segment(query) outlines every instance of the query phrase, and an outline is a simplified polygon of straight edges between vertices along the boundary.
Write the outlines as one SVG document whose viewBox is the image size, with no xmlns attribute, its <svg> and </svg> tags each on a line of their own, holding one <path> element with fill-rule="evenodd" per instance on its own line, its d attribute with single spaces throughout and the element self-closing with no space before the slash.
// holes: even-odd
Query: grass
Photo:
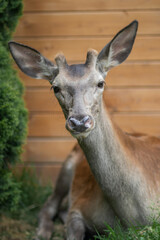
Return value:
<svg viewBox="0 0 160 240">
<path fill-rule="evenodd" d="M 4 208 L 0 210 L 0 240 L 29 240 L 33 239 L 33 238 L 37 224 L 37 218 L 39 211 L 47 197 L 51 194 L 53 190 L 52 191 L 51 183 L 46 186 L 41 186 L 35 173 L 33 169 L 24 169 L 20 175 L 16 175 L 16 180 L 20 183 L 21 189 L 20 187 L 21 195 L 21 200 L 19 204 L 18 208 L 16 211 L 12 212 L 7 211 L 7 206 L 4 206 Z"/>
<path fill-rule="evenodd" d="M 95 236 L 95 239 L 102 240 L 160 240 L 160 224 L 155 220 L 152 224 L 151 226 L 141 226 L 137 227 L 133 226 L 129 228 L 126 230 L 125 231 L 119 222 L 113 230 L 109 225 L 106 224 L 106 228 L 105 232 L 103 236 L 97 233 L 97 236 Z"/>
<path fill-rule="evenodd" d="M 35 236 L 35 232 L 37 224 L 33 224 L 33 221 L 29 222 L 25 220 L 27 219 L 18 219 L 18 220 L 9 216 L 5 214 L 3 214 L 2 216 L 1 214 L 0 220 L 1 224 L 0 225 L 0 240 L 33 240 Z M 64 239 L 63 236 L 63 224 L 58 221 L 56 221 L 54 225 L 54 227 L 55 231 L 53 235 L 52 240 L 60 240 Z M 32 217 L 34 220 L 36 223 L 36 219 L 33 215 Z M 28 217 L 28 215 L 25 216 Z"/>
<path fill-rule="evenodd" d="M 0 210 L 0 240 L 33 240 L 33 239 L 37 225 L 37 217 L 40 209 L 47 198 L 52 192 L 51 184 L 42 187 L 33 171 L 24 170 L 20 176 L 16 176 L 18 181 L 21 183 L 22 198 L 21 201 L 20 206 L 17 212 L 12 213 L 6 211 L 6 207 Z M 160 240 L 160 224 L 155 220 L 151 226 L 137 227 L 132 226 L 125 231 L 119 223 L 117 224 L 113 230 L 109 225 L 106 224 L 106 228 L 105 232 L 103 236 L 98 234 L 93 238 L 96 240 Z M 63 225 L 58 221 L 54 222 L 55 231 L 52 239 L 60 240 L 64 239 L 63 234 Z"/>
<path fill-rule="evenodd" d="M 4 214 L 5 213 L 1 214 L 0 221 L 1 222 L 0 227 L 0 239 L 3 240 L 16 240 L 27 240 L 32 239 L 34 235 L 34 231 L 35 231 L 33 226 L 25 221 L 21 219 L 22 220 L 17 220 L 12 218 L 11 216 L 7 216 L 8 215 Z"/>
</svg>

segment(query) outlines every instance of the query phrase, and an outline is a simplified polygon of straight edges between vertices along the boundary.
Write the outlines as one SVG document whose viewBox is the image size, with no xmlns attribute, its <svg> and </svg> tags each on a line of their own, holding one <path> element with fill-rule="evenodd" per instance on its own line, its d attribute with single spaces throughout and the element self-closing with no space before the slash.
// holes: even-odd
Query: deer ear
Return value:
<svg viewBox="0 0 160 240">
<path fill-rule="evenodd" d="M 97 64 L 99 69 L 104 75 L 113 67 L 118 65 L 124 61 L 129 55 L 132 49 L 136 35 L 137 30 L 138 26 L 138 22 L 136 20 L 134 21 L 119 32 L 116 35 L 101 51 L 98 56 L 97 60 Z"/>
<path fill-rule="evenodd" d="M 21 70 L 23 72 L 27 75 L 33 78 L 40 79 L 45 79 L 50 80 L 54 78 L 57 74 L 58 72 L 58 68 L 50 61 L 41 55 L 38 51 L 34 49 L 29 47 L 22 44 L 11 41 L 7 44 L 9 44 L 9 49 L 11 53 L 13 58 L 18 66 Z"/>
</svg>

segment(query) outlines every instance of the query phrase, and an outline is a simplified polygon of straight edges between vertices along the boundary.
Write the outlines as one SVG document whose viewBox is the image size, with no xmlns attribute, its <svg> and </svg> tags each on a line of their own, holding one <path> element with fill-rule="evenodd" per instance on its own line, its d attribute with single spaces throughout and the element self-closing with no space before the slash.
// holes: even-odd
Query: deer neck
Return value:
<svg viewBox="0 0 160 240">
<path fill-rule="evenodd" d="M 105 108 L 102 102 L 102 107 L 98 117 L 96 126 L 88 136 L 88 137 L 79 140 L 79 143 L 85 154 L 88 162 L 93 173 L 102 190 L 107 196 L 113 200 L 118 199 L 121 197 L 124 198 L 124 193 L 126 193 L 126 198 L 130 194 L 134 187 L 132 182 L 136 182 L 132 179 L 131 166 L 131 161 L 128 160 L 128 156 L 122 143 L 119 136 L 119 130 L 117 130 L 111 120 L 108 113 Z"/>
<path fill-rule="evenodd" d="M 146 209 L 144 201 L 141 200 L 144 193 L 145 186 L 143 183 L 143 179 L 137 168 L 136 168 L 129 155 L 123 144 L 123 132 L 122 132 L 114 126 L 107 112 L 104 107 L 104 104 L 102 104 L 102 109 L 99 115 L 99 118 L 95 127 L 90 134 L 86 138 L 77 140 L 79 143 L 86 156 L 87 160 L 94 175 L 105 197 L 110 204 L 117 215 L 119 217 L 123 220 L 124 219 L 128 222 L 138 221 L 142 224 L 146 222 L 146 215 L 145 213 Z"/>
</svg>

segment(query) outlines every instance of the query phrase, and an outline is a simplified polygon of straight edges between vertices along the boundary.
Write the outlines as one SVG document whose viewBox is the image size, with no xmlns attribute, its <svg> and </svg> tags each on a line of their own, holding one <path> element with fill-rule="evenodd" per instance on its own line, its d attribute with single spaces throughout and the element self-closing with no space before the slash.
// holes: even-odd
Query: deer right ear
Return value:
<svg viewBox="0 0 160 240">
<path fill-rule="evenodd" d="M 124 61 L 126 60 L 126 59 L 129 55 L 132 49 L 136 35 L 137 30 L 138 26 L 138 22 L 135 20 L 116 34 L 116 35 L 101 51 L 98 56 L 97 60 L 97 64 L 99 69 L 104 75 L 105 76 L 106 74 L 111 68 L 116 66 L 120 64 Z"/>
<path fill-rule="evenodd" d="M 11 41 L 7 44 L 9 44 L 9 49 L 13 58 L 18 66 L 21 70 L 23 72 L 27 75 L 33 78 L 40 79 L 46 79 L 50 81 L 51 80 L 58 74 L 58 67 L 56 66 L 50 61 L 41 55 L 38 51 L 34 49 L 24 45 L 16 42 Z"/>
</svg>

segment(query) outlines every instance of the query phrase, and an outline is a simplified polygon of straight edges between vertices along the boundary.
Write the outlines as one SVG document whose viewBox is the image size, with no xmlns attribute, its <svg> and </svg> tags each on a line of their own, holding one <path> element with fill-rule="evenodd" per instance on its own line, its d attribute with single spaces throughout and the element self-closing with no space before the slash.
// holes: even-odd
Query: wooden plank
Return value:
<svg viewBox="0 0 160 240">
<path fill-rule="evenodd" d="M 108 74 L 106 78 L 107 85 L 111 87 L 119 87 L 117 86 L 126 87 L 149 87 L 156 86 L 156 87 L 160 86 L 160 63 L 157 63 L 148 62 L 144 63 L 128 64 L 123 64 L 115 68 L 110 72 Z"/>
<path fill-rule="evenodd" d="M 140 133 L 144 133 L 160 137 L 160 114 L 121 114 L 114 114 L 113 117 L 113 119 L 124 131 L 132 133 L 135 132 Z"/>
<path fill-rule="evenodd" d="M 59 172 L 61 168 L 61 164 L 26 164 L 21 164 L 14 167 L 14 172 L 20 173 L 23 169 L 25 166 L 25 168 L 29 168 L 30 170 L 35 172 L 41 184 L 45 184 L 43 185 L 50 184 L 55 185 Z"/>
<path fill-rule="evenodd" d="M 65 128 L 65 121 L 64 117 L 62 113 L 56 114 L 53 113 L 49 114 L 43 113 L 45 114 L 32 114 L 32 112 L 29 116 L 29 136 L 36 137 L 59 137 L 63 136 L 66 137 L 70 136 L 70 134 Z"/>
<path fill-rule="evenodd" d="M 47 138 L 31 139 L 29 138 L 25 147 L 23 155 L 23 161 L 28 162 L 47 162 L 45 163 L 54 162 L 63 162 L 68 155 L 72 149 L 76 142 L 77 141 L 72 138 L 69 140 L 46 139 Z"/>
<path fill-rule="evenodd" d="M 32 13 L 25 13 L 22 17 L 16 31 L 16 36 L 21 36 L 25 37 L 30 36 L 37 36 L 35 37 L 42 36 L 96 36 L 111 35 L 118 32 L 122 28 L 128 24 L 134 19 L 138 19 L 140 23 L 138 34 L 160 34 L 160 11 L 158 10 L 156 11 L 125 11 L 95 12 L 87 13 L 89 12 L 79 13 L 40 13 L 36 14 Z"/>
<path fill-rule="evenodd" d="M 160 88 L 154 89 L 156 88 L 140 89 L 142 88 L 138 89 L 109 89 L 105 92 L 104 99 L 109 111 L 114 112 L 141 112 L 151 112 L 160 111 Z"/>
<path fill-rule="evenodd" d="M 130 88 L 124 89 L 106 89 L 104 95 L 105 102 L 107 106 L 109 111 L 114 112 L 120 111 L 137 112 L 147 111 L 151 112 L 160 111 L 160 88 L 144 88 L 146 89 L 140 88 L 133 88 L 135 89 Z M 53 90 L 52 92 L 48 89 L 30 89 L 26 91 L 25 101 L 26 99 L 26 106 L 28 107 L 29 111 L 43 111 L 62 112 L 62 111 L 56 98 L 54 95 Z"/>
<path fill-rule="evenodd" d="M 87 51 L 90 47 L 91 48 L 95 49 L 100 52 L 103 47 L 110 41 L 111 41 L 112 37 L 100 37 L 102 38 L 92 37 L 91 38 L 87 37 L 83 38 L 79 37 L 79 38 L 44 38 L 36 39 L 30 38 L 32 39 L 26 38 L 25 39 L 19 38 L 15 38 L 15 41 L 19 42 L 32 47 L 38 50 L 39 51 L 46 57 L 52 61 L 57 53 L 59 52 L 63 52 L 68 62 L 69 63 L 75 61 L 80 61 L 85 62 Z M 158 36 L 151 37 L 147 36 L 145 37 L 137 37 L 133 48 L 131 53 L 128 58 L 128 60 L 135 60 L 133 61 L 140 60 L 160 60 L 160 37 Z"/>
<path fill-rule="evenodd" d="M 45 111 L 62 112 L 62 111 L 56 98 L 54 95 L 53 90 L 52 91 L 48 88 L 49 89 L 37 89 L 39 90 L 34 89 L 30 89 L 26 91 L 25 97 L 26 105 L 30 112 L 31 111 Z"/>
<path fill-rule="evenodd" d="M 144 114 L 128 113 L 116 113 L 112 115 L 114 120 L 123 130 L 131 132 L 142 132 L 153 135 L 160 136 L 160 113 L 152 114 L 148 113 Z M 33 114 L 32 117 L 29 122 L 29 136 L 40 137 L 54 137 L 59 136 L 63 137 L 70 136 L 70 135 L 65 128 L 65 120 L 62 114 L 57 115 L 45 113 L 46 114 Z"/>
<path fill-rule="evenodd" d="M 120 0 L 98 0 L 100 1 L 94 0 L 87 0 L 89 1 L 83 0 L 79 1 L 71 0 L 53 0 L 25 0 L 24 3 L 24 11 L 31 11 L 29 12 L 36 11 L 69 11 L 98 10 L 116 10 L 123 9 L 121 10 L 128 9 L 153 9 L 160 8 L 160 4 L 159 0 L 136 0 L 132 1 L 124 0 L 118 1 Z"/>
<path fill-rule="evenodd" d="M 147 62 L 143 63 L 125 63 L 111 70 L 108 74 L 106 78 L 106 82 L 108 87 L 137 87 L 152 87 L 156 86 L 156 87 L 160 86 L 160 62 L 154 62 L 156 63 L 150 62 Z M 41 80 L 33 79 L 27 76 L 26 75 L 19 71 L 20 75 L 20 77 L 24 83 L 26 87 L 48 87 L 48 92 L 50 87 L 50 86 L 49 82 L 45 80 Z M 53 97 L 51 101 L 54 101 Z"/>
</svg>

